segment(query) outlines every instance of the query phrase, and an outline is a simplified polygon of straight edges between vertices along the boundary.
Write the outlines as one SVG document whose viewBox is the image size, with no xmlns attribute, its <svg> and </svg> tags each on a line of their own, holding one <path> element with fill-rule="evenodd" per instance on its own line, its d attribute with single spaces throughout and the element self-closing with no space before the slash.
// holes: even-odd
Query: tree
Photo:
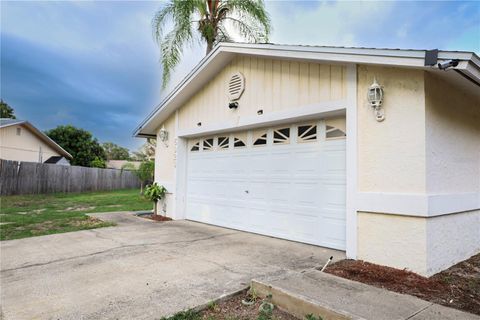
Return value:
<svg viewBox="0 0 480 320">
<path fill-rule="evenodd" d="M 106 157 L 103 149 L 96 139 L 95 140 L 90 132 L 70 125 L 65 126 L 59 126 L 56 128 L 46 131 L 45 134 L 53 140 L 73 156 L 71 163 L 72 165 L 76 165 L 88 167 L 92 166 L 92 162 L 98 165 L 98 160 L 105 161 Z"/>
<path fill-rule="evenodd" d="M 90 162 L 90 167 L 99 168 L 106 168 L 106 164 L 105 160 L 104 160 L 100 158 L 96 157 L 93 161 Z"/>
<path fill-rule="evenodd" d="M 129 151 L 128 149 L 120 146 L 111 142 L 106 142 L 102 144 L 102 148 L 104 149 L 106 155 L 106 159 L 109 160 L 130 160 L 130 156 Z"/>
<path fill-rule="evenodd" d="M 268 42 L 268 38 L 271 28 L 270 18 L 265 9 L 263 0 L 171 0 L 156 13 L 152 22 L 153 30 L 155 39 L 160 46 L 162 56 L 161 61 L 163 69 L 163 84 L 164 88 L 170 78 L 171 72 L 179 62 L 184 46 L 195 42 L 198 35 L 194 33 L 194 29 L 199 32 L 200 39 L 207 43 L 206 54 L 213 50 L 214 45 L 222 41 L 231 42 L 232 38 L 226 26 L 231 27 L 248 42 Z M 165 34 L 165 27 L 173 25 L 172 30 Z"/>
<path fill-rule="evenodd" d="M 143 188 L 144 184 L 153 181 L 154 177 L 154 162 L 152 161 L 145 161 L 140 164 L 138 170 L 134 171 L 137 176 L 141 182 L 141 191 L 139 192 L 143 193 Z"/>
<path fill-rule="evenodd" d="M 141 146 L 137 152 L 133 152 L 133 157 L 135 160 L 142 161 L 149 161 L 154 159 L 155 157 L 156 144 L 156 140 L 151 138 L 148 138 L 142 147 Z"/>
<path fill-rule="evenodd" d="M 4 99 L 0 99 L 0 118 L 5 118 L 16 119 L 13 108 L 10 107 L 7 103 L 2 100 Z"/>
</svg>

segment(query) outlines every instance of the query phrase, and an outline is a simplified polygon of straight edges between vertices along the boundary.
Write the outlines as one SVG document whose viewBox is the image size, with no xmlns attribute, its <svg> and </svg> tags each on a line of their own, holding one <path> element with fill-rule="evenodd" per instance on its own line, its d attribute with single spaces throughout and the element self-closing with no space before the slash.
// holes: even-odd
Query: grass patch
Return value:
<svg viewBox="0 0 480 320">
<path fill-rule="evenodd" d="M 151 202 L 143 198 L 137 189 L 121 190 L 100 192 L 82 193 L 35 195 L 7 196 L 0 198 L 0 240 L 6 240 L 23 238 L 35 236 L 112 226 L 113 224 L 87 216 L 86 213 L 100 212 L 148 210 L 152 208 Z"/>
</svg>

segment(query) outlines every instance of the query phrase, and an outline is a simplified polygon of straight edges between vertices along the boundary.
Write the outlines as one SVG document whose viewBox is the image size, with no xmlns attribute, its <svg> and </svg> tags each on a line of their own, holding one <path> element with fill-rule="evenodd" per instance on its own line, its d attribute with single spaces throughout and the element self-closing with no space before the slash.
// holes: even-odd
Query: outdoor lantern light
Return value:
<svg viewBox="0 0 480 320">
<path fill-rule="evenodd" d="M 165 128 L 163 125 L 159 133 L 159 138 L 165 145 L 166 146 L 167 146 L 168 138 L 168 132 Z"/>
<path fill-rule="evenodd" d="M 382 86 L 378 84 L 376 78 L 374 78 L 373 84 L 369 87 L 368 94 L 368 101 L 371 107 L 374 108 L 375 116 L 377 121 L 382 121 L 385 119 L 385 115 L 384 111 L 382 107 L 384 91 Z"/>
</svg>

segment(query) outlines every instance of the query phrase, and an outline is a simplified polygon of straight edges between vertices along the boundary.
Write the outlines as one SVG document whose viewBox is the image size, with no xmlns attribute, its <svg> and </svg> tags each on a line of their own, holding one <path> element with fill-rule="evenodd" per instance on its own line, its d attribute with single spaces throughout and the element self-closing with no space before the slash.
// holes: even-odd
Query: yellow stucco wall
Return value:
<svg viewBox="0 0 480 320">
<path fill-rule="evenodd" d="M 358 259 L 372 262 L 400 269 L 406 268 L 417 273 L 428 276 L 432 275 L 480 252 L 479 244 L 480 240 L 480 210 L 475 210 L 453 214 L 431 217 L 415 217 L 387 214 L 362 212 L 358 212 Z"/>
<path fill-rule="evenodd" d="M 398 71 L 359 66 L 359 131 L 359 187 L 361 192 L 417 193 L 425 196 L 430 195 L 480 193 L 480 101 L 454 83 L 448 83 L 437 75 L 426 72 Z M 480 252 L 480 209 L 432 217 L 422 217 L 362 212 L 358 212 L 358 258 L 380 264 L 402 269 L 407 268 L 423 275 L 431 275 Z M 382 123 L 375 123 L 373 116 L 361 98 L 369 83 L 368 77 L 374 76 L 385 86 L 385 100 L 386 120 Z M 391 80 L 379 78 L 381 74 L 390 76 Z M 406 92 L 409 87 L 412 93 Z"/>
<path fill-rule="evenodd" d="M 420 273 L 425 273 L 427 263 L 426 222 L 425 218 L 402 216 L 395 215 L 363 212 L 358 212 L 358 259 L 402 269 L 408 266 L 410 270 Z"/>
<path fill-rule="evenodd" d="M 421 193 L 425 191 L 425 114 L 424 73 L 418 70 L 371 66 L 360 65 L 358 69 L 358 170 L 358 186 L 360 192 L 376 192 Z M 372 83 L 375 76 L 384 89 L 385 94 L 384 105 L 386 119 L 382 122 L 376 122 L 372 108 L 368 106 L 367 99 L 368 88 Z"/>
<path fill-rule="evenodd" d="M 0 159 L 10 160 L 32 162 L 39 162 L 40 156 L 39 158 L 40 147 L 42 152 L 42 163 L 52 156 L 57 156 L 61 155 L 58 153 L 26 128 L 20 125 L 14 125 L 6 127 L 0 129 Z M 20 135 L 17 135 L 17 128 L 20 128 Z"/>
<path fill-rule="evenodd" d="M 480 99 L 470 94 L 455 83 L 448 83 L 434 74 L 426 73 L 426 126 L 427 176 L 427 189 L 429 193 L 443 193 L 480 192 Z"/>
<path fill-rule="evenodd" d="M 264 114 L 287 109 L 292 109 L 325 101 L 340 100 L 346 97 L 346 66 L 280 60 L 276 60 L 252 57 L 242 56 L 236 58 L 229 64 L 202 89 L 195 95 L 179 110 L 179 129 L 187 129 L 196 128 L 198 121 L 204 126 L 213 125 L 227 121 L 231 121 L 246 116 L 256 116 L 259 109 L 263 110 Z M 245 90 L 239 101 L 239 107 L 236 111 L 228 109 L 227 84 L 233 72 L 241 72 L 245 78 Z"/>
<path fill-rule="evenodd" d="M 169 134 L 167 143 L 163 143 L 158 137 L 159 131 L 161 130 L 161 126 L 157 132 L 157 144 L 155 158 L 155 180 L 160 183 L 165 184 L 170 184 L 174 183 L 175 175 L 176 136 L 176 119 L 175 112 L 163 125 Z"/>
</svg>

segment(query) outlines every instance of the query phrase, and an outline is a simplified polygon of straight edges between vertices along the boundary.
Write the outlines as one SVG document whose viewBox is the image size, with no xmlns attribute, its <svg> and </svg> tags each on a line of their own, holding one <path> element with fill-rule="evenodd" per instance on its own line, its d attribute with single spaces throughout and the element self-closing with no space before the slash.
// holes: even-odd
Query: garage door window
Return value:
<svg viewBox="0 0 480 320">
<path fill-rule="evenodd" d="M 200 142 L 197 142 L 192 146 L 191 151 L 194 152 L 199 151 L 200 147 L 199 149 Z"/>
<path fill-rule="evenodd" d="M 290 141 L 290 128 L 280 128 L 282 129 L 278 129 L 274 130 L 273 139 L 273 143 L 276 144 L 288 144 Z"/>
<path fill-rule="evenodd" d="M 224 149 L 228 149 L 229 147 L 229 137 L 221 136 L 219 137 L 218 138 L 218 147 L 220 150 Z"/>
<path fill-rule="evenodd" d="M 244 147 L 246 146 L 245 142 L 240 139 L 236 137 L 234 139 L 234 148 L 239 148 Z"/>
<path fill-rule="evenodd" d="M 254 138 L 253 145 L 256 146 L 263 146 L 267 145 L 267 134 L 266 130 L 262 130 L 260 131 L 254 132 Z"/>
<path fill-rule="evenodd" d="M 213 140 L 215 139 L 211 138 L 208 138 L 210 139 L 204 139 L 203 142 L 203 149 L 201 150 L 205 151 L 209 151 L 213 150 Z"/>
<path fill-rule="evenodd" d="M 314 125 L 302 125 L 298 126 L 297 135 L 297 141 L 300 142 L 311 142 L 317 140 L 317 126 L 313 124 Z"/>
<path fill-rule="evenodd" d="M 326 138 L 327 140 L 334 139 L 344 138 L 346 136 L 345 132 L 339 129 L 332 126 L 327 125 L 326 128 Z"/>
</svg>

